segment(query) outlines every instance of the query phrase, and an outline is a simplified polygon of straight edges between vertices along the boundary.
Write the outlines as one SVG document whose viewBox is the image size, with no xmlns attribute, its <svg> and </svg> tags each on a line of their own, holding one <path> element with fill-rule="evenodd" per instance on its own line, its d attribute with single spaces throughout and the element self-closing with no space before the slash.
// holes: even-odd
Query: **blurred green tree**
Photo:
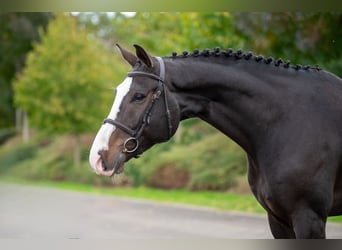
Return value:
<svg viewBox="0 0 342 250">
<path fill-rule="evenodd" d="M 133 16 L 127 16 L 121 13 L 117 13 L 110 15 L 103 13 L 79 13 L 78 18 L 79 28 L 86 28 L 94 36 L 98 37 L 107 44 L 112 44 L 117 42 L 130 47 L 134 42 L 143 46 L 153 53 L 160 55 L 169 55 L 174 51 L 182 52 L 184 50 L 211 48 L 218 46 L 224 47 L 238 47 L 243 46 L 244 42 L 242 37 L 234 34 L 234 16 L 227 12 L 202 13 L 196 12 L 172 13 L 173 12 L 161 13 L 154 12 L 148 13 L 142 12 L 138 12 Z"/>
<path fill-rule="evenodd" d="M 315 12 L 311 13 L 295 12 L 282 12 L 278 13 L 260 12 L 231 12 L 197 13 L 192 12 L 178 13 L 137 13 L 133 16 L 126 16 L 120 13 L 109 15 L 105 13 L 81 13 L 78 18 L 80 27 L 86 27 L 96 36 L 110 44 L 117 42 L 129 45 L 138 43 L 155 53 L 161 55 L 167 55 L 174 51 L 182 52 L 184 50 L 211 48 L 217 47 L 238 49 L 240 48 L 269 56 L 280 57 L 291 60 L 295 63 L 319 65 L 341 76 L 342 47 L 342 14 L 337 12 Z"/>
<path fill-rule="evenodd" d="M 58 14 L 54 20 L 49 23 L 46 34 L 42 34 L 42 42 L 34 44 L 34 49 L 28 56 L 27 65 L 22 74 L 18 76 L 14 84 L 16 94 L 15 103 L 28 113 L 30 123 L 42 132 L 55 135 L 62 134 L 73 134 L 76 142 L 74 158 L 75 164 L 79 165 L 80 159 L 78 137 L 83 133 L 95 131 L 104 115 L 108 110 L 108 105 L 113 99 L 113 87 L 112 82 L 117 78 L 115 73 L 119 68 L 114 66 L 113 55 L 100 44 L 97 39 L 89 37 L 86 31 L 78 31 L 75 19 L 68 14 Z"/>
<path fill-rule="evenodd" d="M 41 13 L 0 13 L 0 90 L 0 128 L 13 127 L 15 122 L 15 109 L 13 103 L 13 96 L 12 81 L 14 78 L 16 73 L 21 72 L 24 66 L 27 52 L 31 50 L 33 41 L 39 41 L 38 27 L 45 27 L 53 15 L 50 13 L 39 12 Z"/>
<path fill-rule="evenodd" d="M 303 13 L 299 12 L 265 13 L 234 13 L 234 23 L 235 33 L 244 38 L 248 47 L 253 49 L 255 53 L 262 53 L 268 56 L 273 56 L 282 57 L 285 59 L 290 59 L 293 63 L 319 65 L 323 68 L 336 74 L 342 77 L 342 13 L 326 12 Z"/>
</svg>

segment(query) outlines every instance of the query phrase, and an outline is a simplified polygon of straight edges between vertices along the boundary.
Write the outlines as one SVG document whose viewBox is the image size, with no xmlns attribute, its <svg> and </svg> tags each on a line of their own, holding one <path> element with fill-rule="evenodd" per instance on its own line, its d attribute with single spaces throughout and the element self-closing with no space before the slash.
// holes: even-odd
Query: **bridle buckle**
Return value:
<svg viewBox="0 0 342 250">
<path fill-rule="evenodd" d="M 123 149 L 122 152 L 125 153 L 132 153 L 137 150 L 138 146 L 139 148 L 139 143 L 137 139 L 133 137 L 130 137 L 126 139 L 123 145 Z M 133 142 L 133 146 L 130 146 L 130 144 L 132 144 Z"/>
</svg>

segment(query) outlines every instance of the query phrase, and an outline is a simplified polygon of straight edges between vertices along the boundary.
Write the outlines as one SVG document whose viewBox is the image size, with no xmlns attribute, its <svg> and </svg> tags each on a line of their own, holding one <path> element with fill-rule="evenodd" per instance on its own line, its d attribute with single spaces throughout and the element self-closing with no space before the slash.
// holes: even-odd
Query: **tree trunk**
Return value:
<svg viewBox="0 0 342 250">
<path fill-rule="evenodd" d="M 22 115 L 23 111 L 22 113 L 21 109 L 17 108 L 16 111 L 15 115 L 15 119 L 16 129 L 18 132 L 22 130 Z"/>
<path fill-rule="evenodd" d="M 15 118 L 16 129 L 19 133 L 21 131 L 23 142 L 27 142 L 28 141 L 30 137 L 29 130 L 29 125 L 27 113 L 22 110 L 18 108 L 16 109 Z"/>
<path fill-rule="evenodd" d="M 74 135 L 74 156 L 73 154 L 74 164 L 75 166 L 79 167 L 81 162 L 81 151 L 80 147 L 81 149 L 80 140 L 80 135 Z"/>
<path fill-rule="evenodd" d="M 23 113 L 22 120 L 23 118 L 22 132 L 23 140 L 24 142 L 28 142 L 30 138 L 28 137 L 30 137 L 29 132 L 29 124 L 27 114 L 26 112 L 21 112 Z"/>
</svg>

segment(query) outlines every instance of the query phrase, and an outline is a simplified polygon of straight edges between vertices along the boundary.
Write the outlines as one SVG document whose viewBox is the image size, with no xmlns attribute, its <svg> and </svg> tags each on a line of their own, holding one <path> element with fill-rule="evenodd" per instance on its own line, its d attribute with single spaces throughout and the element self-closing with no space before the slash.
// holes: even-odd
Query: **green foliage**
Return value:
<svg viewBox="0 0 342 250">
<path fill-rule="evenodd" d="M 192 143 L 179 144 L 172 141 L 166 144 L 158 145 L 146 152 L 142 157 L 137 160 L 133 160 L 128 163 L 125 169 L 127 176 L 132 176 L 137 185 L 144 183 L 151 186 L 163 187 L 163 183 L 169 179 L 175 181 L 168 188 L 180 187 L 195 190 L 225 190 L 235 185 L 236 177 L 244 175 L 247 169 L 245 155 L 237 145 L 218 132 L 215 132 L 203 138 L 199 138 Z M 200 126 L 208 127 L 204 123 Z M 163 175 L 162 171 L 167 171 Z M 184 178 L 184 174 L 189 178 Z"/>
<path fill-rule="evenodd" d="M 22 75 L 20 75 L 14 85 L 16 92 L 16 104 L 29 113 L 30 124 L 45 132 L 56 134 L 80 134 L 89 131 L 93 131 L 99 126 L 99 122 L 108 110 L 108 107 L 112 101 L 113 91 L 113 82 L 116 78 L 113 57 L 96 39 L 89 39 L 86 32 L 78 31 L 74 18 L 64 14 L 60 14 L 49 24 L 46 34 L 42 34 L 42 40 L 40 44 L 35 43 L 33 52 L 29 54 L 26 67 Z M 107 107 L 101 104 L 106 103 Z"/>
<path fill-rule="evenodd" d="M 0 13 L 0 90 L 0 127 L 10 127 L 14 125 L 15 110 L 13 106 L 13 96 L 12 81 L 16 73 L 21 72 L 21 71 L 25 64 L 26 53 L 32 49 L 32 41 L 39 41 L 38 27 L 46 27 L 47 23 L 51 19 L 51 14 L 42 12 L 38 13 L 15 13 Z"/>
<path fill-rule="evenodd" d="M 204 138 L 198 138 L 193 142 L 177 143 L 173 140 L 155 147 L 148 151 L 139 159 L 135 159 L 127 163 L 123 175 L 114 177 L 114 185 L 128 185 L 143 186 L 166 187 L 161 182 L 175 180 L 167 188 L 181 188 L 195 190 L 226 190 L 234 185 L 236 177 L 246 175 L 246 162 L 244 154 L 237 145 L 228 140 L 221 133 L 213 132 Z M 24 179 L 35 180 L 70 181 L 81 183 L 91 183 L 95 185 L 113 185 L 112 180 L 95 174 L 91 169 L 88 162 L 89 144 L 93 137 L 87 136 L 82 136 L 82 166 L 74 166 L 72 158 L 72 137 L 68 136 L 59 137 L 47 139 L 43 137 L 37 137 L 27 144 L 18 144 L 18 138 L 12 139 L 0 149 L 0 174 L 4 176 L 13 176 Z M 171 171 L 169 175 L 159 177 L 165 166 L 171 166 L 177 171 Z M 188 173 L 181 186 L 176 184 L 180 181 L 176 179 L 181 171 Z M 196 125 L 198 131 L 204 131 L 213 129 L 202 123 Z"/>
<path fill-rule="evenodd" d="M 232 15 L 226 12 L 208 13 L 188 13 L 139 13 L 133 18 L 128 18 L 124 19 L 123 24 L 126 28 L 123 30 L 117 30 L 117 40 L 123 40 L 127 43 L 138 43 L 142 44 L 156 53 L 165 54 L 171 54 L 172 51 L 176 50 L 191 50 L 197 48 L 213 48 L 217 46 L 226 47 L 232 46 L 239 47 L 243 45 L 243 40 L 234 34 L 232 27 L 234 20 Z M 131 36 L 133 30 L 137 30 L 137 36 Z M 161 41 L 164 46 L 159 46 Z"/>
<path fill-rule="evenodd" d="M 173 50 L 180 53 L 185 50 L 212 48 L 217 47 L 250 50 L 257 54 L 268 56 L 281 57 L 300 64 L 317 64 L 341 76 L 342 72 L 341 64 L 342 58 L 342 32 L 340 28 L 342 24 L 342 13 L 316 12 L 312 13 L 292 12 L 268 13 L 269 12 L 243 13 L 216 12 L 212 13 L 185 12 L 181 13 L 153 13 L 138 13 L 133 17 L 127 17 L 119 13 L 110 18 L 107 14 L 85 13 L 79 16 L 80 26 L 88 28 L 95 36 L 99 36 L 102 40 L 113 43 L 117 42 L 130 45 L 137 43 L 142 45 L 154 53 L 160 55 L 170 55 Z"/>
<path fill-rule="evenodd" d="M 33 158 L 37 149 L 36 145 L 31 145 L 25 144 L 18 147 L 14 148 L 10 147 L 10 148 L 6 150 L 2 149 L 1 153 L 0 151 L 1 165 L 0 170 L 0 174 L 4 174 L 10 171 L 18 165 L 22 163 L 27 161 L 29 159 Z"/>
<path fill-rule="evenodd" d="M 104 14 L 84 13 L 79 16 L 80 27 L 87 27 L 95 36 L 99 36 L 103 40 L 112 43 L 117 42 L 130 46 L 135 43 L 142 45 L 153 53 L 160 55 L 169 55 L 174 51 L 180 51 L 198 48 L 212 48 L 217 46 L 226 47 L 241 47 L 244 43 L 243 39 L 235 34 L 233 29 L 234 19 L 233 15 L 226 12 L 204 13 L 193 12 L 175 13 L 168 12 L 164 13 L 150 12 L 152 13 L 138 13 L 133 17 L 127 17 L 117 12 L 114 17 L 110 18 Z"/>
<path fill-rule="evenodd" d="M 16 134 L 16 130 L 12 128 L 7 128 L 3 129 L 0 129 L 0 145 L 4 143 L 4 142 Z"/>
<path fill-rule="evenodd" d="M 284 12 L 282 13 L 235 13 L 235 20 L 236 34 L 244 38 L 248 47 L 256 53 L 262 53 L 268 56 L 281 57 L 293 61 L 292 63 L 318 65 L 342 77 L 342 29 L 340 28 L 342 24 L 342 13 L 319 13 Z"/>
<path fill-rule="evenodd" d="M 15 138 L 3 146 L 0 151 L 0 159 L 1 163 L 0 168 L 0 175 L 4 177 L 14 177 L 17 179 L 37 180 L 64 181 L 71 181 L 79 183 L 88 183 L 94 185 L 112 185 L 112 180 L 108 178 L 102 178 L 93 173 L 87 161 L 88 155 L 88 148 L 85 143 L 82 149 L 82 162 L 81 166 L 74 166 L 71 152 L 72 150 L 72 142 L 73 138 L 69 136 L 60 137 L 47 139 L 42 137 L 38 137 L 26 144 L 18 144 L 18 138 Z"/>
</svg>

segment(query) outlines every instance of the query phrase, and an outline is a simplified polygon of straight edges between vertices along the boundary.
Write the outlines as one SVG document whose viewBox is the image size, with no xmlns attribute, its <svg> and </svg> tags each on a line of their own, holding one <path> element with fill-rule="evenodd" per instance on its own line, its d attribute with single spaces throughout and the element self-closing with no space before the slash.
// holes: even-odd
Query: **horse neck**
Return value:
<svg viewBox="0 0 342 250">
<path fill-rule="evenodd" d="M 190 58 L 186 59 L 172 59 L 166 60 L 167 76 L 170 80 L 169 84 L 169 88 L 174 95 L 178 103 L 181 113 L 181 120 L 193 117 L 198 117 L 207 122 L 219 130 L 239 144 L 247 153 L 252 155 L 255 151 L 256 145 L 267 131 L 267 128 L 280 113 L 273 101 L 275 97 L 271 87 L 261 74 L 265 75 L 265 73 L 256 68 L 253 69 L 253 62 L 240 60 L 239 62 L 227 62 L 217 58 L 218 62 L 214 62 L 215 58 L 211 60 L 207 59 L 201 59 Z M 267 70 L 268 65 L 264 65 L 264 70 Z"/>
</svg>

